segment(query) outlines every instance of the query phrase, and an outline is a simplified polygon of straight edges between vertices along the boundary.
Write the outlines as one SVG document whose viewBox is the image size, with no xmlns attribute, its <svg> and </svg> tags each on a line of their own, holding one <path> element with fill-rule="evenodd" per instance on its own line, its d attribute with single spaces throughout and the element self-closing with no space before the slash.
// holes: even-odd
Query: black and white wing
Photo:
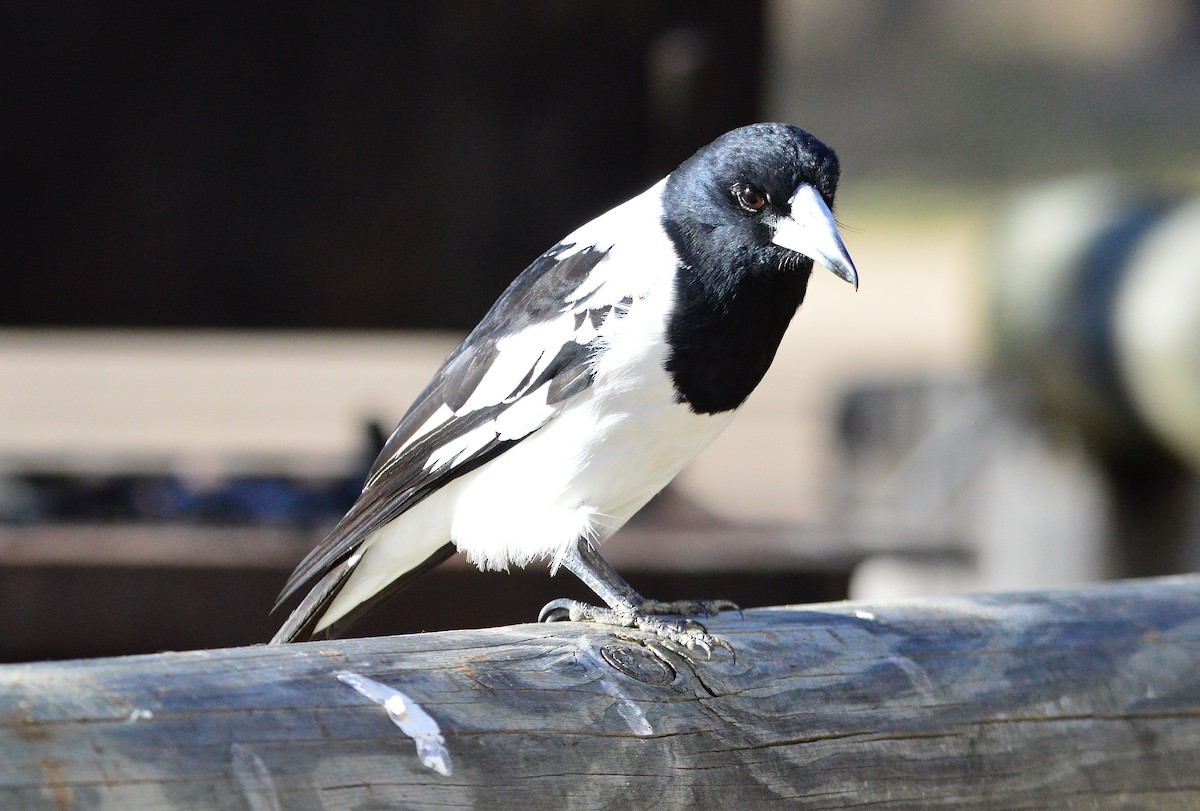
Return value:
<svg viewBox="0 0 1200 811">
<path fill-rule="evenodd" d="M 375 461 L 360 497 L 330 534 L 300 562 L 288 581 L 275 607 L 312 582 L 319 580 L 272 641 L 281 642 L 308 636 L 328 605 L 346 581 L 358 559 L 355 553 L 367 538 L 438 489 L 508 450 L 550 421 L 569 400 L 592 385 L 592 360 L 599 328 L 610 314 L 629 305 L 622 295 L 605 289 L 603 264 L 610 250 L 559 244 L 538 259 L 514 281 L 465 340 L 450 355 L 402 419 Z M 419 574 L 448 557 L 454 551 L 448 542 L 420 565 L 398 576 L 391 586 L 337 624 L 343 628 Z"/>
</svg>

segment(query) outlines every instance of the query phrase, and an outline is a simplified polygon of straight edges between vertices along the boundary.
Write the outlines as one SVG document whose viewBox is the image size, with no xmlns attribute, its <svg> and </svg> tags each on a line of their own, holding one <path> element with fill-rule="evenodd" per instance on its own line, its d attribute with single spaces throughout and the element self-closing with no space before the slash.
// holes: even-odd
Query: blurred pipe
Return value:
<svg viewBox="0 0 1200 811">
<path fill-rule="evenodd" d="M 1141 417 L 1157 438 L 1196 469 L 1200 469 L 1200 199 L 1173 208 L 1155 229 L 1146 236 L 1133 255 L 1114 304 L 1114 332 L 1117 361 L 1121 377 Z"/>
<path fill-rule="evenodd" d="M 999 215 L 990 273 L 990 298 L 997 357 L 1001 364 L 1029 382 L 1051 413 L 1076 425 L 1102 456 L 1142 456 L 1158 446 L 1195 469 L 1200 469 L 1200 200 L 1182 203 L 1164 195 L 1145 193 L 1115 177 L 1095 176 L 1050 185 L 1015 196 Z"/>
</svg>

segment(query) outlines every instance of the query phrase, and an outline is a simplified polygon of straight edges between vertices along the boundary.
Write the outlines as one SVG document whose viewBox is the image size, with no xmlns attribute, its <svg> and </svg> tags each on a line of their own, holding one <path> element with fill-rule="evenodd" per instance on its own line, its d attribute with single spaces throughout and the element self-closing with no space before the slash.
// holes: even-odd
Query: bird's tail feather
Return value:
<svg viewBox="0 0 1200 811">
<path fill-rule="evenodd" d="M 418 565 L 409 569 L 386 586 L 331 623 L 317 630 L 318 625 L 326 610 L 347 582 L 360 558 L 352 556 L 336 566 L 323 576 L 293 611 L 280 629 L 271 640 L 270 645 L 314 639 L 331 639 L 339 637 L 345 630 L 371 612 L 390 597 L 407 587 L 412 581 L 449 557 L 455 550 L 454 544 L 446 543 Z"/>
<path fill-rule="evenodd" d="M 352 571 L 354 560 L 350 559 L 339 564 L 322 577 L 293 611 L 280 629 L 269 642 L 273 645 L 312 638 L 313 628 Z"/>
</svg>

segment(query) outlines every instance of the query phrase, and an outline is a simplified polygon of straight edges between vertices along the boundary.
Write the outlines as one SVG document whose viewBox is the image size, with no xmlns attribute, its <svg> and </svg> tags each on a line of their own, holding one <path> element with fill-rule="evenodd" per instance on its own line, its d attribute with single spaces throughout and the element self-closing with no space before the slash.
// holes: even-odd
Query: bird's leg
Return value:
<svg viewBox="0 0 1200 811">
<path fill-rule="evenodd" d="M 708 633 L 704 626 L 688 617 L 700 614 L 714 615 L 725 609 L 737 609 L 736 605 L 727 600 L 663 602 L 645 599 L 634 590 L 598 552 L 586 538 L 581 538 L 562 560 L 562 564 L 600 597 L 609 607 L 604 608 L 564 598 L 553 601 L 540 610 L 539 620 L 548 622 L 564 620 L 589 621 L 629 628 L 638 628 L 690 649 L 701 648 L 708 652 L 714 647 L 724 647 L 732 653 L 731 645 L 719 637 Z M 686 618 L 680 621 L 661 619 L 659 615 L 676 615 Z"/>
</svg>

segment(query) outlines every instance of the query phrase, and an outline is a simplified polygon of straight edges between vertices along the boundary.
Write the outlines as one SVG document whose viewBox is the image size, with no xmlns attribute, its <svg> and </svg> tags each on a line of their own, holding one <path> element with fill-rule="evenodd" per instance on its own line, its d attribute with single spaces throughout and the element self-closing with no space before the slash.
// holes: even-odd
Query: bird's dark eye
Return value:
<svg viewBox="0 0 1200 811">
<path fill-rule="evenodd" d="M 763 209 L 767 201 L 766 195 L 755 185 L 746 183 L 742 183 L 735 186 L 733 190 L 735 198 L 740 206 L 745 210 L 749 212 L 757 212 Z"/>
</svg>

